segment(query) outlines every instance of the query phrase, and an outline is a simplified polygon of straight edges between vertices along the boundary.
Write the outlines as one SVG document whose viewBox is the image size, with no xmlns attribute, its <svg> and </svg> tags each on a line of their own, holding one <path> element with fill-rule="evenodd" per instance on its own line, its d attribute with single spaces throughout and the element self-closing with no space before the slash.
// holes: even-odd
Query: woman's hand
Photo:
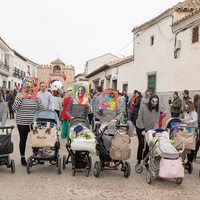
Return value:
<svg viewBox="0 0 200 200">
<path fill-rule="evenodd" d="M 85 103 L 88 108 L 89 106 L 89 101 L 88 101 Z"/>
<path fill-rule="evenodd" d="M 36 100 L 40 99 L 39 98 L 38 93 L 36 96 Z"/>
<path fill-rule="evenodd" d="M 190 125 L 192 123 L 190 121 L 186 121 L 186 125 Z"/>
<path fill-rule="evenodd" d="M 20 98 L 21 102 L 24 97 L 23 93 L 22 95 L 21 93 Z"/>
<path fill-rule="evenodd" d="M 146 130 L 142 131 L 142 135 L 145 136 L 146 135 L 146 131 L 144 131 Z"/>
<path fill-rule="evenodd" d="M 101 111 L 102 110 L 102 106 L 99 106 L 99 111 Z"/>
<path fill-rule="evenodd" d="M 110 121 L 117 122 L 117 121 L 118 120 L 114 119 Z"/>
</svg>

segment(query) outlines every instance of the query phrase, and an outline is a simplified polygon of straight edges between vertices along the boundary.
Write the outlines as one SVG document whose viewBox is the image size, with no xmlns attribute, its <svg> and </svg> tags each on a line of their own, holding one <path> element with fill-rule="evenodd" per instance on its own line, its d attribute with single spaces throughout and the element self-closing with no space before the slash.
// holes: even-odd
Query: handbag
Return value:
<svg viewBox="0 0 200 200">
<path fill-rule="evenodd" d="M 0 155 L 8 154 L 13 153 L 13 143 L 11 141 L 11 134 L 1 134 L 0 137 Z"/>
<path fill-rule="evenodd" d="M 130 150 L 129 145 L 131 142 L 129 135 L 120 134 L 118 131 L 115 135 L 115 136 L 112 137 L 111 142 L 110 152 L 110 156 L 112 159 L 113 160 L 128 160 L 130 158 L 131 152 L 131 148 Z"/>
<path fill-rule="evenodd" d="M 55 127 L 51 129 L 50 126 L 50 122 L 47 122 L 47 124 L 46 129 L 38 129 L 37 122 L 34 122 L 34 128 L 31 132 L 31 147 L 54 147 L 55 145 L 55 139 L 56 129 Z"/>
<path fill-rule="evenodd" d="M 178 131 L 177 133 L 176 131 L 176 136 L 174 138 L 174 144 L 175 146 L 179 144 L 182 138 L 183 140 L 184 138 L 184 144 L 185 148 L 183 149 L 188 150 L 195 150 L 196 148 L 196 143 L 195 134 L 193 133 L 189 133 L 182 131 Z M 183 143 L 182 143 L 176 148 L 179 150 L 181 150 L 183 147 Z"/>
<path fill-rule="evenodd" d="M 182 159 L 180 156 L 179 158 L 174 160 L 170 159 L 165 159 L 167 158 L 162 157 L 160 161 L 159 177 L 160 176 L 162 178 L 183 178 L 184 176 L 184 168 L 182 164 Z"/>
</svg>

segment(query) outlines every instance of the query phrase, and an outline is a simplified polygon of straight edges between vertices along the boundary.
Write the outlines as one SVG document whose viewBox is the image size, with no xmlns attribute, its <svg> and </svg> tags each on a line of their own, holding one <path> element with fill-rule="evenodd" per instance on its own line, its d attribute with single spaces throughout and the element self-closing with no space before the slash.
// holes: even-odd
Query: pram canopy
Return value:
<svg viewBox="0 0 200 200">
<path fill-rule="evenodd" d="M 52 122 L 54 121 L 56 123 L 58 131 L 60 127 L 60 122 L 56 112 L 49 110 L 40 110 L 39 112 L 38 110 L 33 120 L 33 122 L 37 122 L 42 121 L 50 122 L 48 121 Z"/>
<path fill-rule="evenodd" d="M 83 126 L 88 128 L 89 130 L 89 123 L 87 119 L 85 118 L 77 117 L 70 120 L 70 127 L 75 126 L 79 124 L 81 124 Z"/>
</svg>

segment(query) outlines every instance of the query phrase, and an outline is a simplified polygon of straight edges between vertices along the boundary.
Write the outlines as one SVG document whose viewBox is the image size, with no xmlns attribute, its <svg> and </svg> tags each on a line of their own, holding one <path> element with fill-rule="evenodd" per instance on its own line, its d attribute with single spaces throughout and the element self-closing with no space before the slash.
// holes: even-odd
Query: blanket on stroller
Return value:
<svg viewBox="0 0 200 200">
<path fill-rule="evenodd" d="M 82 126 L 81 122 L 80 124 L 79 124 L 75 126 L 70 127 L 70 131 L 69 138 L 70 138 L 72 142 L 71 143 L 71 149 L 75 151 L 88 151 L 94 154 L 96 154 L 96 142 L 94 133 L 86 127 L 83 126 L 82 134 L 75 136 L 74 131 L 75 128 L 79 126 Z"/>
<path fill-rule="evenodd" d="M 161 156 L 167 158 L 177 158 L 179 157 L 179 153 L 170 142 L 169 139 L 169 134 L 165 131 L 163 129 L 163 131 L 159 133 L 161 134 L 158 138 L 157 136 L 158 141 L 155 146 L 155 154 L 157 153 Z M 156 131 L 152 130 L 151 130 L 147 132 L 145 136 L 146 140 L 146 141 L 149 146 L 152 145 L 152 139 Z"/>
</svg>

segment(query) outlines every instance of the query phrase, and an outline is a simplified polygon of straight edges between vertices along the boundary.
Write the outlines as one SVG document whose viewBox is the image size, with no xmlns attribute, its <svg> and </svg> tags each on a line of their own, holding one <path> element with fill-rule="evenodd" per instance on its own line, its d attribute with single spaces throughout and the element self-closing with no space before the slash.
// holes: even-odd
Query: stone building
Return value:
<svg viewBox="0 0 200 200">
<path fill-rule="evenodd" d="M 49 80 L 49 76 L 53 82 L 56 81 L 61 81 L 64 89 L 64 84 L 63 73 L 61 72 L 65 72 L 64 73 L 67 78 L 66 82 L 69 83 L 74 81 L 74 77 L 75 71 L 74 66 L 66 66 L 60 59 L 56 59 L 58 60 L 52 61 L 50 65 L 39 65 L 39 67 L 37 69 L 37 75 L 39 84 L 41 82 L 43 82 L 48 83 L 48 87 L 50 87 Z"/>
</svg>

